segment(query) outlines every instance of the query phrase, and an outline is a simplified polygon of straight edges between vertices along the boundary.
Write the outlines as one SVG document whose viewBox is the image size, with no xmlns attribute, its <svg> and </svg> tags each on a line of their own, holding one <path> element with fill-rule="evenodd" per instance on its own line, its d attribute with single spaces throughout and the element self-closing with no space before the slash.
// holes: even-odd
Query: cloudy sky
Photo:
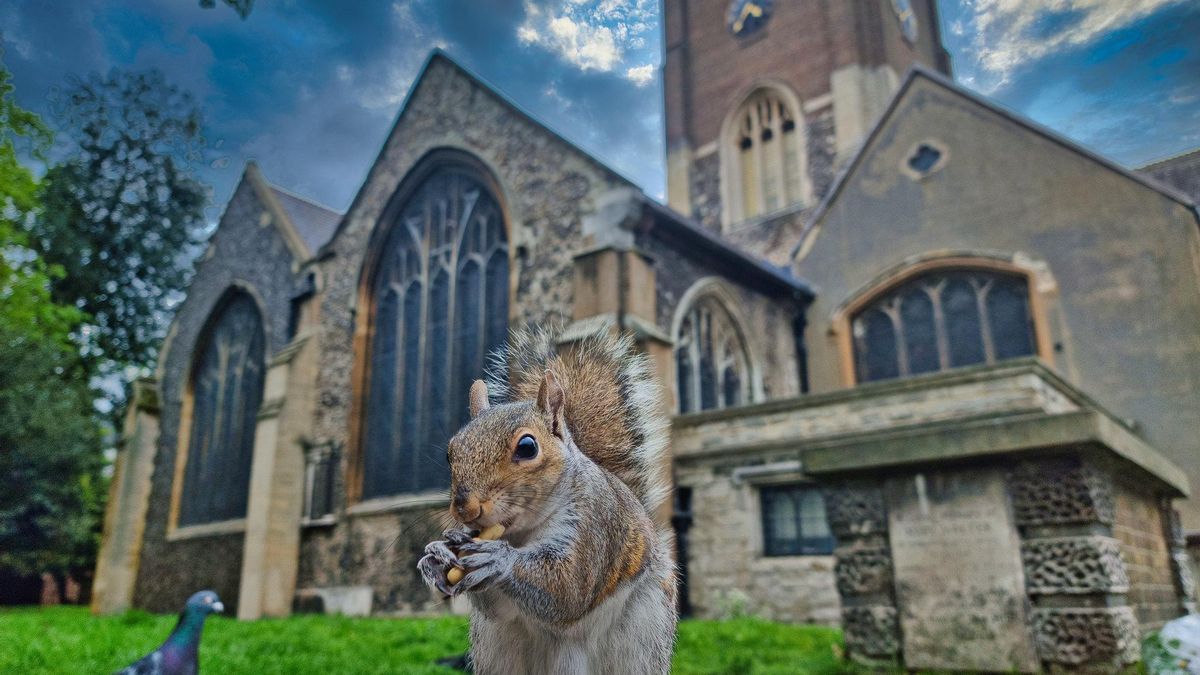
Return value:
<svg viewBox="0 0 1200 675">
<path fill-rule="evenodd" d="M 642 185 L 651 195 L 663 194 L 659 0 L 415 0 L 332 2 L 321 0 L 259 0 L 245 21 L 225 6 L 201 10 L 195 0 L 6 0 L 0 7 L 0 40 L 22 104 L 44 113 L 50 93 L 72 74 L 103 73 L 114 67 L 157 68 L 203 101 L 213 155 L 203 171 L 218 206 L 226 199 L 247 159 L 256 159 L 270 181 L 341 210 L 348 205 L 377 152 L 407 90 L 430 49 L 439 45 L 552 127 Z M 940 0 L 944 36 L 959 81 L 1131 167 L 1200 145 L 1200 3 L 1190 0 Z"/>
</svg>

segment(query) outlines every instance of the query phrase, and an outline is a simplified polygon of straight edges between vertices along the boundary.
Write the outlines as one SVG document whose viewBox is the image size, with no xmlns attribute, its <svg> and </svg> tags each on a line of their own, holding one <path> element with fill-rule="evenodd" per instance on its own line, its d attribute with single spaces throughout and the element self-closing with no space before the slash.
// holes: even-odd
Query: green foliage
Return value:
<svg viewBox="0 0 1200 675">
<path fill-rule="evenodd" d="M 99 428 L 92 413 L 91 393 L 84 383 L 82 366 L 76 351 L 65 349 L 52 341 L 33 339 L 0 323 L 0 476 L 4 476 L 4 489 L 0 491 L 0 567 L 23 575 L 46 571 L 61 572 L 90 568 L 97 542 L 98 507 L 104 492 L 98 475 L 102 462 Z"/>
<path fill-rule="evenodd" d="M 283 674 L 456 673 L 434 665 L 435 660 L 463 653 L 468 645 L 467 621 L 459 616 L 428 619 L 351 618 L 318 616 L 298 616 L 287 619 L 240 622 L 224 617 L 210 618 L 201 643 L 201 672 Z M 174 618 L 135 613 L 114 617 L 95 618 L 78 608 L 54 608 L 43 610 L 0 611 L 0 672 L 43 673 L 111 672 L 157 647 L 173 626 Z M 673 672 L 684 674 L 833 673 L 864 673 L 840 660 L 840 633 L 833 628 L 776 624 L 756 618 L 725 621 L 683 621 L 680 628 Z"/>
<path fill-rule="evenodd" d="M 1172 655 L 1172 651 L 1179 650 L 1180 640 L 1172 640 L 1169 645 L 1163 640 L 1160 633 L 1156 632 L 1149 635 L 1142 643 L 1142 657 L 1146 672 L 1153 673 L 1157 675 L 1188 675 L 1187 661 L 1182 662 L 1176 657 Z"/>
<path fill-rule="evenodd" d="M 851 665 L 843 661 L 840 632 L 833 628 L 817 626 L 798 626 L 775 623 L 761 619 L 746 617 L 720 621 L 683 621 L 680 625 L 673 671 L 680 673 L 711 674 L 736 674 L 800 673 L 813 674 L 858 672 Z"/>
<path fill-rule="evenodd" d="M 54 302 L 50 287 L 63 276 L 62 268 L 48 264 L 30 248 L 22 228 L 37 212 L 38 181 L 18 157 L 42 158 L 50 142 L 50 132 L 38 117 L 14 104 L 8 72 L 0 65 L 0 308 L 0 458 L 0 471 L 4 487 L 0 491 L 0 569 L 22 575 L 90 568 L 96 546 L 100 507 L 105 489 L 99 473 L 101 464 L 99 428 L 95 420 L 86 373 L 72 334 L 86 317 L 78 308 Z"/>
<path fill-rule="evenodd" d="M 157 72 L 140 73 L 115 71 L 108 77 L 76 81 L 57 102 L 60 122 L 75 144 L 70 158 L 46 172 L 41 191 L 42 209 L 30 228 L 30 246 L 48 263 L 65 272 L 51 281 L 52 297 L 60 303 L 77 307 L 89 316 L 87 355 L 103 374 L 131 366 L 149 367 L 166 327 L 168 313 L 189 279 L 191 260 L 205 228 L 203 212 L 208 191 L 193 177 L 193 170 L 203 158 L 202 117 L 190 95 L 170 84 Z"/>
</svg>

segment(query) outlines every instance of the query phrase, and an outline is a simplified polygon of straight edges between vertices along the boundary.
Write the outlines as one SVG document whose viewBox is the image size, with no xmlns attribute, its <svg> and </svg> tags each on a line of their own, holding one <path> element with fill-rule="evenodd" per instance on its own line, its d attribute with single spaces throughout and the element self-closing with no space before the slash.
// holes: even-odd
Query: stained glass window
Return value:
<svg viewBox="0 0 1200 675">
<path fill-rule="evenodd" d="M 705 296 L 695 302 L 682 320 L 676 340 L 676 370 L 679 411 L 683 413 L 742 405 L 749 400 L 748 362 L 745 348 L 729 314 L 714 297 Z"/>
<path fill-rule="evenodd" d="M 955 270 L 930 273 L 913 279 L 881 296 L 852 318 L 856 373 L 859 381 L 874 381 L 1030 355 L 1035 353 L 1034 327 L 1030 311 L 1027 281 L 1021 276 L 988 271 Z"/>
<path fill-rule="evenodd" d="M 264 335 L 260 316 L 254 301 L 245 293 L 235 291 L 219 307 L 199 343 L 191 377 L 191 421 L 183 487 L 179 504 L 178 524 L 183 526 L 241 518 L 245 517 L 257 414 L 261 403 L 264 377 Z"/>
<path fill-rule="evenodd" d="M 414 191 L 388 233 L 373 281 L 374 306 L 368 364 L 362 495 L 366 498 L 444 488 L 450 479 L 444 451 L 449 438 L 467 419 L 467 397 L 470 383 L 482 376 L 487 354 L 503 345 L 508 326 L 508 252 L 503 216 L 495 197 L 473 171 L 449 166 L 433 173 Z"/>
</svg>

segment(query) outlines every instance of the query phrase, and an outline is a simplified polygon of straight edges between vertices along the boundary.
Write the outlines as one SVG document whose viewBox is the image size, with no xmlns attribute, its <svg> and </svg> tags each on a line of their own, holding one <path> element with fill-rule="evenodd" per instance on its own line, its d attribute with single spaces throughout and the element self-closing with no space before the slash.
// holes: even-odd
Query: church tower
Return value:
<svg viewBox="0 0 1200 675">
<path fill-rule="evenodd" d="M 832 180 L 835 170 L 853 152 L 885 108 L 906 70 L 915 62 L 949 75 L 949 60 L 940 40 L 936 0 L 664 0 L 664 74 L 668 203 L 717 233 L 798 212 L 817 203 Z"/>
</svg>

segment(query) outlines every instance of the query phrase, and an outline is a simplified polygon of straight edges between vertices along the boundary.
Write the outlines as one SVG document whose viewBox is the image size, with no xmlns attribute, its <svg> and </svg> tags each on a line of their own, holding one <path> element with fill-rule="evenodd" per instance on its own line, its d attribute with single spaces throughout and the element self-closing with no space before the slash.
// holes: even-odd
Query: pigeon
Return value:
<svg viewBox="0 0 1200 675">
<path fill-rule="evenodd" d="M 172 632 L 158 648 L 122 670 L 117 671 L 114 675 L 195 675 L 199 672 L 198 649 L 202 630 L 205 620 L 209 614 L 224 611 L 224 606 L 215 592 L 206 590 L 196 593 L 189 598 Z"/>
</svg>

